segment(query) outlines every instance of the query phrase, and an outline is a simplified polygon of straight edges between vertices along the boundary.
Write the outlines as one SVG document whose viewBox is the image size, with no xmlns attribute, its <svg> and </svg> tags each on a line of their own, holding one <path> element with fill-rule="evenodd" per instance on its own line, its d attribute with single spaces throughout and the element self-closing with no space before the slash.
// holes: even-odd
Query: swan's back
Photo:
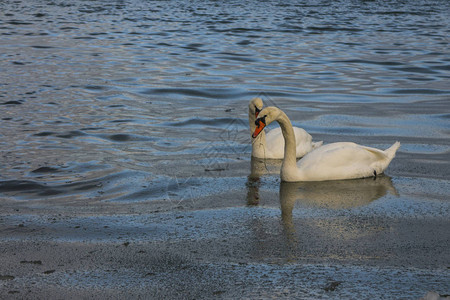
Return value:
<svg viewBox="0 0 450 300">
<path fill-rule="evenodd" d="M 399 141 L 385 151 L 374 148 L 362 146 L 351 142 L 340 142 L 322 146 L 309 153 L 303 158 L 297 164 L 303 180 L 317 181 L 328 180 L 348 179 L 368 177 L 381 173 L 386 169 L 400 145 Z"/>
</svg>

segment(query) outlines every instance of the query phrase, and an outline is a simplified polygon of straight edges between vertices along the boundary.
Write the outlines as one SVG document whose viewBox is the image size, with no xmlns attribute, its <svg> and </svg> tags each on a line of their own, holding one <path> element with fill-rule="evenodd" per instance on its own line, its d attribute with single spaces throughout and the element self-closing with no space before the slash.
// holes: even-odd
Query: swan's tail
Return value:
<svg viewBox="0 0 450 300">
<path fill-rule="evenodd" d="M 399 141 L 397 141 L 389 148 L 384 151 L 386 154 L 390 159 L 391 160 L 395 157 L 396 151 L 400 148 L 400 144 L 401 145 Z"/>
<path fill-rule="evenodd" d="M 324 141 L 320 141 L 318 142 L 314 142 L 310 143 L 312 144 L 312 149 L 315 149 L 321 146 L 322 146 L 323 142 Z"/>
</svg>

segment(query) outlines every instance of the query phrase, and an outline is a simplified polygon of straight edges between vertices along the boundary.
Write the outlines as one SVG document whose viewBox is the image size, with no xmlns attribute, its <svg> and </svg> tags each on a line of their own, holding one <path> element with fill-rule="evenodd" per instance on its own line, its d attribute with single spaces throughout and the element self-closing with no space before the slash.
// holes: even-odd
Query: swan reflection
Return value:
<svg viewBox="0 0 450 300">
<path fill-rule="evenodd" d="M 384 175 L 374 178 L 336 181 L 316 182 L 299 182 L 295 183 L 281 182 L 280 187 L 280 194 L 281 217 L 285 241 L 291 251 L 285 255 L 290 260 L 297 260 L 299 252 L 303 255 L 312 249 L 298 249 L 301 245 L 317 243 L 317 240 L 326 245 L 330 252 L 325 251 L 324 255 L 348 257 L 352 255 L 351 253 L 356 252 L 354 241 L 369 235 L 375 234 L 382 229 L 368 222 L 361 226 L 355 226 L 354 221 L 338 219 L 323 219 L 293 220 L 293 209 L 296 204 L 305 207 L 335 210 L 364 206 L 384 196 L 389 192 L 394 195 L 398 195 L 390 177 Z M 338 255 L 332 248 L 342 244 L 348 252 Z"/>
<path fill-rule="evenodd" d="M 251 173 L 248 177 L 247 186 L 247 204 L 253 206 L 258 205 L 262 202 L 275 204 L 279 201 L 281 212 L 281 220 L 252 218 L 251 227 L 254 234 L 250 242 L 252 255 L 260 259 L 273 259 L 273 253 L 277 253 L 277 259 L 282 259 L 288 262 L 293 262 L 303 259 L 327 258 L 332 259 L 360 259 L 364 257 L 376 257 L 382 255 L 384 251 L 360 246 L 367 245 L 368 240 L 376 239 L 388 229 L 370 218 L 349 218 L 346 214 L 343 218 L 338 211 L 365 206 L 389 194 L 398 195 L 390 177 L 383 175 L 372 178 L 348 180 L 313 182 L 280 183 L 278 195 L 260 191 L 264 182 L 260 176 L 279 172 L 280 162 L 255 159 L 252 158 Z M 296 219 L 293 211 L 294 207 L 299 210 L 309 210 Z M 323 217 L 307 214 L 311 210 L 323 212 Z"/>
<path fill-rule="evenodd" d="M 247 205 L 254 206 L 259 204 L 260 197 L 259 194 L 259 189 L 261 184 L 260 177 L 266 174 L 279 174 L 282 161 L 278 160 L 266 159 L 251 157 L 251 172 L 249 176 L 246 184 L 247 190 Z"/>
<path fill-rule="evenodd" d="M 301 206 L 334 209 L 344 209 L 366 205 L 379 198 L 386 195 L 388 191 L 395 195 L 398 195 L 389 176 L 384 175 L 374 178 L 370 178 L 346 180 L 311 182 L 281 182 L 280 187 L 280 201 L 282 210 L 291 210 L 296 202 L 301 204 Z"/>
<path fill-rule="evenodd" d="M 259 158 L 251 157 L 251 172 L 250 177 L 254 178 L 255 177 L 259 177 L 266 174 L 279 174 L 282 162 L 281 160 L 269 159 L 263 159 Z"/>
</svg>

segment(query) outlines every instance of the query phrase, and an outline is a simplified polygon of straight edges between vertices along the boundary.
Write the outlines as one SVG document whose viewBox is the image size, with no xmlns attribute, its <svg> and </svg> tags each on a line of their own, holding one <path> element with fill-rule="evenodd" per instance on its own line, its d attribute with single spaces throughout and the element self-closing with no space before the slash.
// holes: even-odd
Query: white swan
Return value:
<svg viewBox="0 0 450 300">
<path fill-rule="evenodd" d="M 268 131 L 267 134 L 263 131 L 257 138 L 252 141 L 252 156 L 258 158 L 279 159 L 283 159 L 284 155 L 284 139 L 280 128 L 275 128 L 275 129 Z M 321 146 L 323 142 L 312 142 L 312 137 L 303 128 L 294 127 L 294 131 L 296 143 L 296 157 L 302 157 L 312 150 Z M 253 98 L 249 104 L 249 123 L 252 134 L 256 128 L 255 123 L 256 118 L 263 107 L 263 102 L 261 98 Z"/>
<path fill-rule="evenodd" d="M 258 118 L 255 122 L 256 128 L 253 134 L 253 138 L 257 137 L 264 128 L 267 125 L 274 121 L 278 122 L 286 142 L 284 158 L 281 169 L 280 175 L 282 181 L 292 182 L 305 181 L 319 181 L 349 179 L 361 178 L 375 176 L 382 173 L 388 166 L 400 146 L 399 142 L 394 143 L 391 147 L 384 151 L 378 149 L 363 146 L 349 142 L 340 142 L 328 144 L 315 149 L 300 160 L 296 162 L 295 148 L 296 144 L 291 122 L 284 112 L 275 107 L 267 107 L 260 112 Z"/>
</svg>

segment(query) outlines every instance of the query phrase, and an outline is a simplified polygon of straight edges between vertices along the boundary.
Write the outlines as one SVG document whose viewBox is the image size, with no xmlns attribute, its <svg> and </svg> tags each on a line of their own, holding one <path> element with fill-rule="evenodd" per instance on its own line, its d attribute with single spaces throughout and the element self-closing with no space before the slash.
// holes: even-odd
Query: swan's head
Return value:
<svg viewBox="0 0 450 300">
<path fill-rule="evenodd" d="M 259 114 L 259 116 L 255 121 L 256 128 L 252 136 L 255 139 L 264 128 L 275 120 L 278 116 L 280 111 L 278 108 L 274 107 L 265 107 Z"/>
<path fill-rule="evenodd" d="M 250 115 L 255 116 L 255 118 L 258 117 L 258 116 L 260 112 L 263 108 L 263 102 L 261 98 L 257 97 L 251 100 L 249 104 L 249 109 Z"/>
</svg>

